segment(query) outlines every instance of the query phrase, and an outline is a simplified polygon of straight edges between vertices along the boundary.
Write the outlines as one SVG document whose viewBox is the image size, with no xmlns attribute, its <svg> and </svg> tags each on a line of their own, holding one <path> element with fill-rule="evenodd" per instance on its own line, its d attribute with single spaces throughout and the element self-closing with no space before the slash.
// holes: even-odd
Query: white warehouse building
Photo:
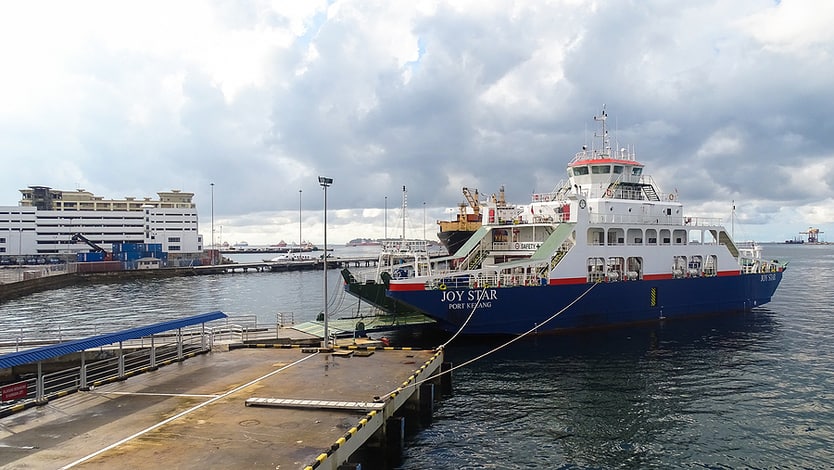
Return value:
<svg viewBox="0 0 834 470">
<path fill-rule="evenodd" d="M 159 199 L 127 197 L 123 199 L 105 199 L 83 189 L 72 191 L 55 190 L 44 186 L 32 186 L 21 190 L 22 196 L 18 206 L 0 206 L 0 256 L 38 256 L 75 253 L 89 251 L 90 247 L 86 243 L 73 241 L 73 235 L 79 234 L 107 251 L 112 251 L 113 243 L 146 243 L 161 244 L 163 250 L 173 258 L 196 258 L 203 252 L 203 242 L 198 230 L 198 216 L 196 206 L 192 201 L 194 194 L 177 190 L 157 192 Z"/>
</svg>

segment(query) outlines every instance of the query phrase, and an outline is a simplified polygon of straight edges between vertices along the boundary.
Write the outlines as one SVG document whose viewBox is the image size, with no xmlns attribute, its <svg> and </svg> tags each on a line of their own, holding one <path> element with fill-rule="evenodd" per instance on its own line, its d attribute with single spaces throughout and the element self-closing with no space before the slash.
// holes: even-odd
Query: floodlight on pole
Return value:
<svg viewBox="0 0 834 470">
<path fill-rule="evenodd" d="M 212 182 L 210 183 L 211 187 L 211 247 L 212 253 L 211 255 L 212 263 L 210 264 L 215 265 L 215 253 L 214 251 L 216 247 L 215 244 L 214 214 L 214 183 Z"/>
<path fill-rule="evenodd" d="M 327 271 L 328 265 L 327 254 L 327 188 L 333 183 L 333 179 L 328 177 L 319 176 L 318 181 L 324 192 L 324 253 L 322 258 L 323 262 L 324 303 L 323 319 L 324 325 L 324 335 L 322 347 L 326 349 L 330 348 L 328 321 L 328 292 Z"/>
</svg>

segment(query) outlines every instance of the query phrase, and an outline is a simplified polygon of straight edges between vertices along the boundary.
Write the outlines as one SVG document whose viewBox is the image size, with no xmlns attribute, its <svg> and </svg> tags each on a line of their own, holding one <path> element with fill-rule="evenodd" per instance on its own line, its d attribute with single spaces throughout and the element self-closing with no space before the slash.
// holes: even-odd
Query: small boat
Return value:
<svg viewBox="0 0 834 470">
<path fill-rule="evenodd" d="M 414 269 L 390 278 L 386 295 L 431 317 L 444 330 L 466 334 L 520 334 L 557 332 L 563 330 L 604 327 L 692 316 L 749 311 L 770 301 L 782 278 L 787 263 L 763 259 L 760 245 L 736 243 L 719 219 L 688 215 L 676 191 L 666 192 L 644 169 L 632 148 L 612 148 L 604 111 L 594 118 L 600 127 L 590 147 L 584 146 L 567 165 L 567 179 L 550 191 L 534 193 L 528 204 L 512 205 L 493 199 L 482 206 L 482 226 L 450 257 L 434 259 L 426 269 Z"/>
<path fill-rule="evenodd" d="M 317 258 L 311 255 L 306 253 L 292 252 L 288 252 L 269 259 L 263 259 L 264 262 L 273 263 L 285 263 L 299 261 L 311 261 Z"/>
<path fill-rule="evenodd" d="M 400 279 L 426 275 L 430 274 L 431 265 L 428 244 L 425 240 L 405 239 L 382 239 L 380 243 L 380 251 L 375 271 L 365 276 L 352 273 L 349 268 L 342 269 L 341 273 L 345 284 L 344 288 L 347 293 L 375 307 L 388 314 L 410 314 L 419 313 L 416 309 L 386 295 L 391 279 Z"/>
</svg>

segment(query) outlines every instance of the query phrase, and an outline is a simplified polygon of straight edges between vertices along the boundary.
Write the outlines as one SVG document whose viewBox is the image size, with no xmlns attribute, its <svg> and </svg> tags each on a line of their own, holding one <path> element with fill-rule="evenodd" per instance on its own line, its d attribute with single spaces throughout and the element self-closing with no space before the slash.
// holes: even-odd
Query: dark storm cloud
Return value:
<svg viewBox="0 0 834 470">
<path fill-rule="evenodd" d="M 69 190 L 78 185 L 106 197 L 149 196 L 172 187 L 195 193 L 203 222 L 208 214 L 211 183 L 215 183 L 215 211 L 232 237 L 236 226 L 254 240 L 260 223 L 263 237 L 293 239 L 299 201 L 312 228 L 322 195 L 315 178 L 321 174 L 335 178 L 328 203 L 334 211 L 332 223 L 361 231 L 381 224 L 381 206 L 398 207 L 405 184 L 411 210 L 429 206 L 429 221 L 449 215 L 443 211 L 462 200 L 461 187 L 477 188 L 486 196 L 506 184 L 508 200 L 525 203 L 531 192 L 549 190 L 565 177 L 565 165 L 594 132 L 594 118 L 605 104 L 616 146 L 635 146 L 638 158 L 667 192 L 677 190 L 690 209 L 720 216 L 737 200 L 750 224 L 829 224 L 834 196 L 834 96 L 830 91 L 833 8 L 795 1 L 700 1 L 681 4 L 655 1 L 601 3 L 591 2 L 358 3 L 349 1 L 288 4 L 276 9 L 266 4 L 150 4 L 130 10 L 114 5 L 89 13 L 66 7 L 63 22 L 38 23 L 34 12 L 7 11 L 3 18 L 31 18 L 33 22 L 5 20 L 6 42 L 29 45 L 28 56 L 6 46 L 11 71 L 0 84 L 7 113 L 0 112 L 0 145 L 6 159 L 29 162 L 1 175 L 7 205 L 18 199 L 17 189 L 36 183 Z"/>
</svg>

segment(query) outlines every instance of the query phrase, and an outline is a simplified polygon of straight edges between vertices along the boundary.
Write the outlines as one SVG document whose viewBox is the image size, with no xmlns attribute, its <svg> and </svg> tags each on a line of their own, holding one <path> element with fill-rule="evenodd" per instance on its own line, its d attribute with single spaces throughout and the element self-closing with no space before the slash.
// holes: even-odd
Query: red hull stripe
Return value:
<svg viewBox="0 0 834 470">
<path fill-rule="evenodd" d="M 634 161 L 627 161 L 618 159 L 608 158 L 596 159 L 590 158 L 577 161 L 569 164 L 568 167 L 572 167 L 590 164 L 615 164 L 627 166 L 642 166 L 642 164 L 638 162 Z"/>
<path fill-rule="evenodd" d="M 549 285 L 561 285 L 582 284 L 587 283 L 585 276 L 580 278 L 571 278 L 549 279 Z"/>
<path fill-rule="evenodd" d="M 388 286 L 390 291 L 414 291 L 425 290 L 425 285 L 422 283 L 416 284 L 414 283 L 410 284 L 392 283 Z"/>
</svg>

